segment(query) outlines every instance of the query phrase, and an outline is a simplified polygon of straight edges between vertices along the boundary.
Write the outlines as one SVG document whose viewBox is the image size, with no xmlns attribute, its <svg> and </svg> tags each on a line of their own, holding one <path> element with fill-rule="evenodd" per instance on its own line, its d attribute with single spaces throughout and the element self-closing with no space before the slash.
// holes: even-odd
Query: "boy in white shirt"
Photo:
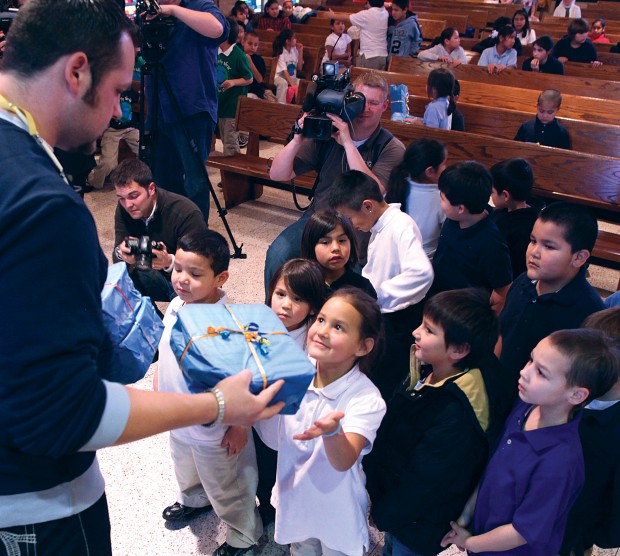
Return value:
<svg viewBox="0 0 620 556">
<path fill-rule="evenodd" d="M 369 279 L 376 291 L 384 320 L 387 344 L 386 355 L 378 367 L 382 369 L 380 375 L 371 377 L 385 399 L 389 399 L 395 388 L 408 375 L 410 349 L 413 341 L 411 333 L 422 322 L 422 312 L 419 303 L 430 288 L 434 277 L 432 266 L 424 250 L 421 235 L 417 225 L 409 215 L 401 211 L 399 203 L 389 204 L 384 200 L 377 182 L 362 171 L 352 170 L 343 174 L 330 189 L 329 205 L 334 207 L 343 215 L 351 219 L 353 226 L 359 230 L 371 233 L 368 249 L 367 263 L 362 270 L 362 275 Z"/>
<path fill-rule="evenodd" d="M 368 0 L 367 3 L 370 7 L 364 10 L 349 15 L 345 14 L 336 14 L 330 9 L 330 17 L 358 27 L 361 31 L 360 36 L 360 46 L 359 59 L 356 66 L 385 71 L 387 58 L 387 32 L 389 15 L 384 6 L 384 0 Z"/>
</svg>

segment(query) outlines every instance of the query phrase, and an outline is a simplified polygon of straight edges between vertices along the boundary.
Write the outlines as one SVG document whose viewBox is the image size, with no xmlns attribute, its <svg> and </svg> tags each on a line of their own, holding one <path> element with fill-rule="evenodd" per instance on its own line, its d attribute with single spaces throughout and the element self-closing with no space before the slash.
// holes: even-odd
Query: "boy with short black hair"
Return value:
<svg viewBox="0 0 620 556">
<path fill-rule="evenodd" d="M 492 176 L 481 164 L 471 161 L 450 166 L 441 174 L 438 184 L 440 192 L 441 206 L 446 216 L 433 262 L 435 277 L 431 293 L 468 287 L 482 287 L 489 293 L 491 302 L 497 314 L 501 309 L 507 292 L 512 280 L 509 251 L 503 236 L 489 215 L 488 203 L 492 190 Z"/>
<path fill-rule="evenodd" d="M 454 543 L 460 548 L 475 553 L 537 554 L 546 555 L 558 554 L 569 512 L 584 482 L 584 464 L 579 435 L 580 418 L 575 416 L 577 409 L 608 391 L 617 379 L 619 360 L 612 342 L 599 330 L 560 330 L 540 341 L 532 352 L 530 360 L 519 374 L 519 401 L 507 421 L 503 436 L 486 470 L 478 492 L 473 522 L 473 535 L 455 523 L 443 539 L 442 546 Z"/>
<path fill-rule="evenodd" d="M 493 213 L 493 220 L 506 240 L 510 253 L 513 276 L 516 277 L 526 270 L 525 255 L 530 239 L 530 234 L 541 207 L 534 207 L 528 204 L 534 182 L 532 168 L 526 160 L 521 158 L 513 158 L 495 164 L 490 171 L 493 178 L 493 187 L 491 196 L 495 209 Z"/>
<path fill-rule="evenodd" d="M 209 427 L 199 425 L 172 430 L 170 434 L 171 454 L 180 494 L 179 501 L 164 509 L 162 516 L 167 521 L 184 521 L 212 509 L 227 526 L 226 542 L 214 552 L 214 556 L 241 556 L 250 554 L 262 533 L 262 525 L 255 502 L 258 477 L 253 438 L 246 428 L 220 425 Z M 230 252 L 227 242 L 220 234 L 211 230 L 188 233 L 179 240 L 172 273 L 172 284 L 178 296 L 170 303 L 164 317 L 164 331 L 160 342 L 158 370 L 154 380 L 154 388 L 160 391 L 190 393 L 170 344 L 171 331 L 177 320 L 178 312 L 185 303 L 227 303 L 226 295 L 221 287 L 227 281 Z"/>
<path fill-rule="evenodd" d="M 218 49 L 217 72 L 219 94 L 218 99 L 218 128 L 223 147 L 223 156 L 229 156 L 240 152 L 238 133 L 235 129 L 235 122 L 237 106 L 239 97 L 247 94 L 247 87 L 254 81 L 248 60 L 241 48 L 237 46 L 238 25 L 235 19 L 227 18 L 230 25 L 230 30 L 227 40 L 223 41 Z"/>
<path fill-rule="evenodd" d="M 551 333 L 561 328 L 577 328 L 589 314 L 604 308 L 602 299 L 586 280 L 585 269 L 597 237 L 598 229 L 596 219 L 582 207 L 565 203 L 553 203 L 542 210 L 534 224 L 526 254 L 527 271 L 516 278 L 507 296 L 505 305 L 500 317 L 501 346 L 495 349 L 501 351 L 500 360 L 507 370 L 511 372 L 516 383 L 519 370 L 527 363 L 531 351 L 536 344 Z"/>
<path fill-rule="evenodd" d="M 562 556 L 584 556 L 595 545 L 601 548 L 614 548 L 620 545 L 620 443 L 616 441 L 620 436 L 620 373 L 616 382 L 607 393 L 592 401 L 584 408 L 579 430 L 584 455 L 585 471 L 585 486 L 570 513 L 562 547 L 558 553 Z M 608 335 L 616 344 L 617 356 L 620 360 L 620 306 L 591 314 L 583 323 L 583 327 L 600 330 Z"/>
<path fill-rule="evenodd" d="M 393 56 L 412 57 L 418 54 L 422 40 L 422 35 L 416 14 L 409 10 L 409 0 L 392 0 L 392 12 L 388 24 L 387 34 L 388 48 L 388 55 Z"/>
<path fill-rule="evenodd" d="M 408 371 L 411 340 L 411 332 L 421 321 L 421 308 L 418 304 L 422 300 L 432 284 L 433 276 L 432 266 L 423 249 L 421 234 L 416 224 L 409 215 L 401 211 L 398 203 L 386 204 L 377 182 L 362 171 L 352 170 L 343 174 L 330 188 L 328 204 L 350 219 L 356 229 L 371 233 L 368 247 L 367 262 L 361 274 L 370 281 L 377 292 L 378 302 L 385 320 L 388 345 L 386 350 L 387 360 L 382 361 L 380 376 L 371 377 L 386 400 L 390 397 L 394 389 L 405 377 Z"/>
<path fill-rule="evenodd" d="M 484 292 L 471 289 L 438 293 L 425 304 L 422 326 L 414 331 L 416 368 L 407 384 L 401 385 L 387 405 L 387 409 L 372 450 L 364 459 L 368 490 L 372 501 L 372 517 L 378 529 L 386 531 L 386 549 L 391 545 L 391 554 L 435 555 L 442 551 L 440 543 L 450 522 L 456 519 L 478 482 L 488 458 L 490 447 L 498 437 L 510 408 L 511 393 L 506 391 L 504 376 L 492 352 L 498 333 L 498 321 Z"/>
<path fill-rule="evenodd" d="M 248 89 L 248 96 L 253 98 L 252 94 L 257 98 L 269 100 L 271 102 L 277 102 L 275 95 L 272 91 L 268 89 L 264 82 L 266 74 L 266 66 L 263 57 L 258 53 L 258 49 L 260 40 L 258 34 L 253 31 L 246 31 L 243 43 L 243 48 L 247 58 L 253 76 L 253 80 Z"/>
<path fill-rule="evenodd" d="M 516 141 L 535 143 L 541 145 L 565 149 L 571 149 L 572 147 L 570 136 L 566 128 L 557 121 L 556 116 L 561 106 L 562 100 L 561 94 L 558 90 L 552 89 L 547 89 L 538 96 L 536 119 L 528 121 L 521 125 L 514 139 Z"/>
</svg>

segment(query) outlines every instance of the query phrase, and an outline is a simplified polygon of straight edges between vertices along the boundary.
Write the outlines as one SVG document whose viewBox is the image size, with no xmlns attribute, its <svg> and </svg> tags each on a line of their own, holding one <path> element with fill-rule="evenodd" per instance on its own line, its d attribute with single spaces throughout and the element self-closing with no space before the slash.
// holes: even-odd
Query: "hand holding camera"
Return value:
<svg viewBox="0 0 620 556">
<path fill-rule="evenodd" d="M 140 238 L 128 237 L 115 250 L 118 257 L 130 265 L 134 265 L 141 270 L 162 270 L 168 268 L 172 263 L 172 256 L 168 253 L 164 243 L 151 240 L 149 236 L 141 236 Z"/>
</svg>

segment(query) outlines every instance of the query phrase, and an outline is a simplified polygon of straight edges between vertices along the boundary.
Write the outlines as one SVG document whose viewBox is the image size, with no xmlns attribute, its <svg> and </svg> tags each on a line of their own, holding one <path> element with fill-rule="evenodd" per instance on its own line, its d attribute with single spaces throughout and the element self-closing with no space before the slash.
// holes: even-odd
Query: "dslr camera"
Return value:
<svg viewBox="0 0 620 556">
<path fill-rule="evenodd" d="M 366 99 L 363 94 L 353 91 L 353 87 L 350 83 L 350 73 L 348 69 L 343 74 L 339 74 L 338 62 L 323 62 L 322 69 L 322 76 L 314 75 L 303 103 L 303 111 L 310 114 L 304 119 L 303 128 L 304 137 L 320 140 L 329 140 L 333 132 L 333 127 L 331 119 L 327 117 L 328 113 L 337 115 L 345 121 L 350 122 L 364 111 Z"/>
<path fill-rule="evenodd" d="M 157 250 L 161 249 L 162 243 L 152 240 L 151 240 L 149 236 L 142 236 L 138 238 L 125 238 L 125 246 L 130 250 L 130 254 L 136 256 L 136 268 L 143 270 L 148 270 L 152 269 L 152 259 L 157 256 L 153 253 L 153 249 Z"/>
</svg>

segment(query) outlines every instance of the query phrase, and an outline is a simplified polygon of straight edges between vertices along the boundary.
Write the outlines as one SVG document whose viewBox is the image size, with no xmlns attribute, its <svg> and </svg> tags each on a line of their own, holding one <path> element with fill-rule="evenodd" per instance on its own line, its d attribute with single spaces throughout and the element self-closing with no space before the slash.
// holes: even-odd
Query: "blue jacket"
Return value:
<svg viewBox="0 0 620 556">
<path fill-rule="evenodd" d="M 417 16 L 411 12 L 407 12 L 407 17 L 401 22 L 394 25 L 393 24 L 388 27 L 388 54 L 396 56 L 414 56 L 419 51 L 422 40 L 422 35 Z"/>
</svg>

